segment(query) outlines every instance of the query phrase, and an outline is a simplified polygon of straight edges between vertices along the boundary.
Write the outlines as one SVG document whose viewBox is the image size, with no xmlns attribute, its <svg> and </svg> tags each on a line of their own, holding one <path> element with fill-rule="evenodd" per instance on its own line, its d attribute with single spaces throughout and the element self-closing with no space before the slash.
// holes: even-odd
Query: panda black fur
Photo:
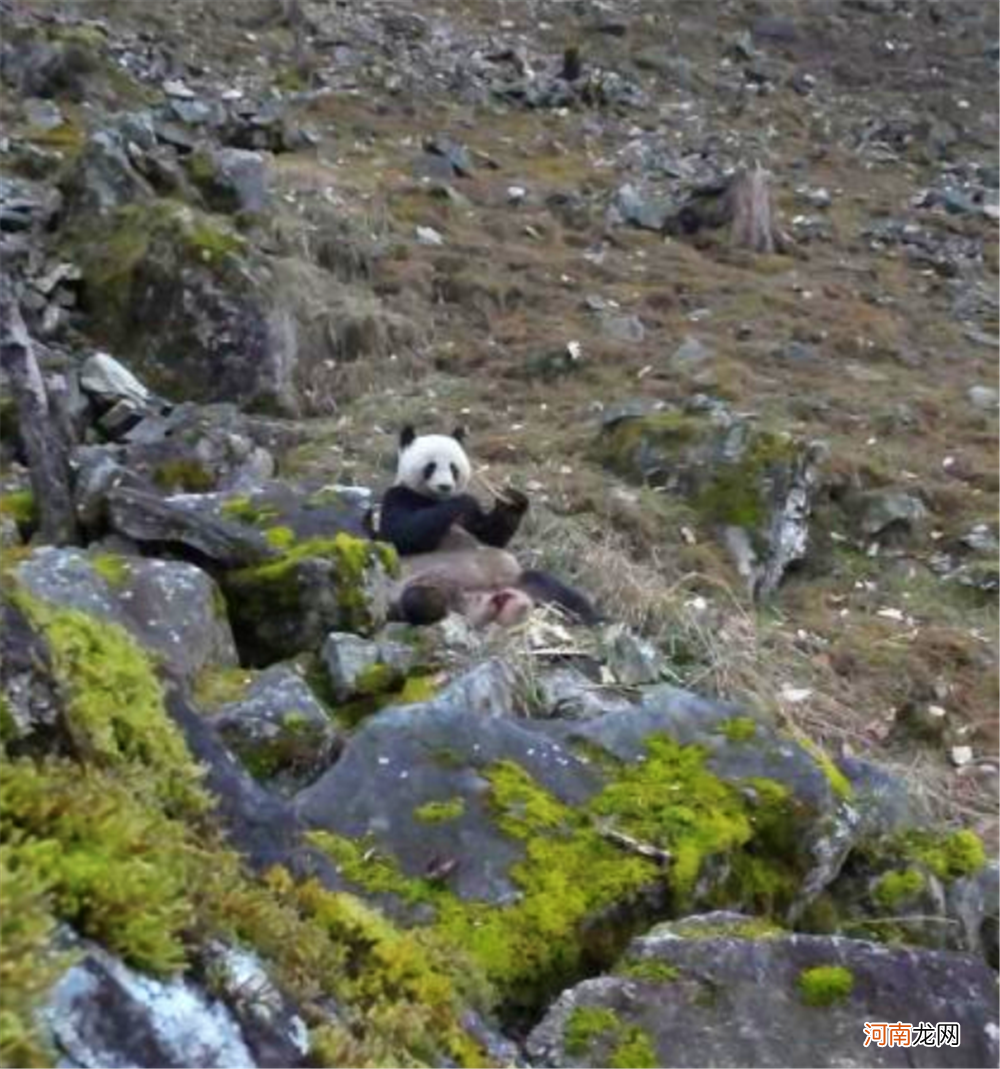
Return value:
<svg viewBox="0 0 1000 1069">
<path fill-rule="evenodd" d="M 401 433 L 396 483 L 386 494 L 382 503 L 379 537 L 391 543 L 402 556 L 439 550 L 450 532 L 457 523 L 481 544 L 498 548 L 506 546 L 514 535 L 528 506 L 528 500 L 517 491 L 508 491 L 509 503 L 498 501 L 488 514 L 466 490 L 471 476 L 471 465 L 462 444 L 464 433 L 460 427 L 450 435 L 416 435 L 412 427 L 406 426 Z"/>
<path fill-rule="evenodd" d="M 397 599 L 397 614 L 412 623 L 430 623 L 452 608 L 461 611 L 469 593 L 514 588 L 535 601 L 557 605 L 575 619 L 588 624 L 599 622 L 599 615 L 586 597 L 544 572 L 523 570 L 513 556 L 504 550 L 516 532 L 529 504 L 525 495 L 511 489 L 487 512 L 467 491 L 472 467 L 463 445 L 463 432 L 459 429 L 451 435 L 418 435 L 407 425 L 400 436 L 396 481 L 382 501 L 378 538 L 393 545 L 402 558 L 404 580 Z"/>
</svg>

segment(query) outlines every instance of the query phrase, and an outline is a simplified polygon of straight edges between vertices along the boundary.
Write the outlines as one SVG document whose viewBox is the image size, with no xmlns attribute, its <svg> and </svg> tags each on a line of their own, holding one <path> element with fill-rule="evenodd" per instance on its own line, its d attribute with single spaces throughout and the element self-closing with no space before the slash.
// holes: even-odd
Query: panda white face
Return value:
<svg viewBox="0 0 1000 1069">
<path fill-rule="evenodd" d="M 471 475 L 471 464 L 461 443 L 461 431 L 456 431 L 456 436 L 432 434 L 416 436 L 412 428 L 406 427 L 401 434 L 396 483 L 423 495 L 442 500 L 466 491 Z"/>
</svg>

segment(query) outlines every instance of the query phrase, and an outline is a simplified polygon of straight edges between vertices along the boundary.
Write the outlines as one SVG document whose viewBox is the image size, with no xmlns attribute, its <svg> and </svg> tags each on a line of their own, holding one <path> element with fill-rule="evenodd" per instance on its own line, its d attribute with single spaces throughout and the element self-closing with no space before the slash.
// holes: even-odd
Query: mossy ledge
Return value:
<svg viewBox="0 0 1000 1069">
<path fill-rule="evenodd" d="M 496 989 L 502 1014 L 513 1021 L 529 1016 L 556 992 L 596 969 L 609 967 L 638 928 L 690 908 L 707 861 L 725 862 L 747 882 L 741 887 L 732 877 L 719 892 L 729 906 L 751 908 L 765 900 L 778 912 L 788 906 L 797 884 L 795 817 L 786 791 L 779 784 L 754 779 L 753 790 L 723 782 L 705 767 L 706 751 L 659 736 L 648 741 L 646 760 L 631 766 L 608 761 L 609 783 L 584 806 L 568 807 L 540 786 L 515 762 L 501 761 L 480 770 L 489 785 L 487 800 L 499 828 L 523 844 L 523 858 L 510 871 L 521 897 L 505 906 L 461 899 L 441 884 L 405 875 L 375 843 L 318 832 L 309 837 L 335 859 L 345 879 L 370 893 L 393 896 L 404 903 L 434 907 L 433 929 L 450 945 L 464 949 Z M 607 826 L 671 852 L 673 862 L 666 871 L 650 859 L 622 851 L 603 834 Z M 445 798 L 420 806 L 414 820 L 451 813 L 452 799 Z"/>
<path fill-rule="evenodd" d="M 341 532 L 330 538 L 313 538 L 294 543 L 272 561 L 228 572 L 222 581 L 237 641 L 252 663 L 265 663 L 318 647 L 329 630 L 344 630 L 367 635 L 378 622 L 373 618 L 367 588 L 369 579 L 379 570 L 391 576 L 398 571 L 398 560 L 393 547 Z"/>
<path fill-rule="evenodd" d="M 476 972 L 432 932 L 399 932 L 381 914 L 349 895 L 329 892 L 314 881 L 298 883 L 279 866 L 255 878 L 220 838 L 211 817 L 211 799 L 202 789 L 200 771 L 164 707 L 163 693 L 149 660 L 123 629 L 67 610 L 52 610 L 17 592 L 13 595 L 51 645 L 56 678 L 65 700 L 71 754 L 39 761 L 12 757 L 0 747 L 0 866 L 6 905 L 0 923 L 4 952 L 0 972 L 0 1063 L 25 1066 L 53 1065 L 55 1056 L 36 1029 L 35 1009 L 69 959 L 53 951 L 51 937 L 58 924 L 66 923 L 120 955 L 124 961 L 155 976 L 184 972 L 206 939 L 221 939 L 251 946 L 299 1002 L 312 1031 L 315 1064 L 486 1064 L 482 1051 L 460 1025 L 461 1006 L 486 1000 Z M 333 1026 L 321 1004 L 333 998 L 342 1024 Z"/>
</svg>

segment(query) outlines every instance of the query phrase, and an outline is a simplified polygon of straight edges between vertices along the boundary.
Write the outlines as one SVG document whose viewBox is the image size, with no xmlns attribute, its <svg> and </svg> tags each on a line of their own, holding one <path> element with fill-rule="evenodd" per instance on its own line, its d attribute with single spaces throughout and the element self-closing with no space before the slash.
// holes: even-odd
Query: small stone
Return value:
<svg viewBox="0 0 1000 1069">
<path fill-rule="evenodd" d="M 924 521 L 928 515 L 926 507 L 918 497 L 901 491 L 891 490 L 871 491 L 864 497 L 861 516 L 861 528 L 865 535 L 872 537 L 881 534 L 891 527 L 910 530 Z"/>
<path fill-rule="evenodd" d="M 813 364 L 818 361 L 819 355 L 815 346 L 796 341 L 792 341 L 776 350 L 774 354 L 777 358 L 792 364 Z"/>
<path fill-rule="evenodd" d="M 605 659 L 609 668 L 617 680 L 624 685 L 631 686 L 656 683 L 660 680 L 663 668 L 663 658 L 652 643 L 633 633 L 620 623 L 607 628 L 602 637 L 602 645 Z"/>
<path fill-rule="evenodd" d="M 981 385 L 974 385 L 968 389 L 967 394 L 968 399 L 975 408 L 983 410 L 996 409 L 1000 403 L 1000 392 L 993 388 Z"/>
<path fill-rule="evenodd" d="M 414 665 L 415 654 L 412 648 L 402 643 L 389 640 L 371 641 L 350 633 L 332 632 L 327 638 L 320 655 L 330 681 L 335 701 L 342 702 L 353 697 L 390 690 L 392 684 L 401 680 Z M 380 669 L 380 685 L 374 686 L 365 676 Z"/>
<path fill-rule="evenodd" d="M 432 227 L 418 226 L 416 229 L 416 236 L 418 243 L 427 246 L 442 246 L 444 243 L 444 238 L 442 234 Z"/>
<path fill-rule="evenodd" d="M 445 135 L 438 134 L 427 140 L 424 147 L 427 152 L 440 156 L 447 160 L 455 174 L 461 177 L 470 177 L 473 171 L 473 167 L 467 150 L 464 146 Z"/>
<path fill-rule="evenodd" d="M 170 107 L 173 114 L 178 120 L 189 125 L 203 125 L 211 119 L 213 112 L 212 106 L 203 101 L 178 98 L 171 101 Z"/>
<path fill-rule="evenodd" d="M 659 231 L 663 229 L 669 212 L 668 206 L 664 202 L 644 196 L 629 183 L 618 189 L 612 203 L 612 208 L 622 220 L 639 228 Z"/>
<path fill-rule="evenodd" d="M 974 755 L 972 747 L 967 745 L 958 745 L 952 747 L 949 754 L 952 764 L 959 768 L 967 765 L 972 762 Z"/>
<path fill-rule="evenodd" d="M 637 315 L 620 315 L 604 313 L 601 318 L 601 330 L 603 336 L 612 340 L 634 344 L 641 343 L 645 338 L 645 327 Z"/>
<path fill-rule="evenodd" d="M 123 365 L 106 352 L 97 352 L 86 360 L 80 373 L 80 384 L 85 391 L 104 400 L 118 400 L 127 399 L 141 406 L 149 403 L 151 395 L 147 388 Z"/>
<path fill-rule="evenodd" d="M 987 524 L 977 524 L 961 537 L 961 543 L 973 551 L 987 554 L 995 554 L 1000 547 L 996 536 Z"/>
<path fill-rule="evenodd" d="M 162 85 L 163 91 L 169 96 L 181 99 L 192 99 L 197 95 L 181 80 L 167 80 Z"/>
<path fill-rule="evenodd" d="M 513 185 L 508 187 L 506 193 L 508 202 L 514 205 L 519 205 L 526 199 L 527 191 L 523 186 Z"/>
<path fill-rule="evenodd" d="M 62 112 L 58 106 L 52 101 L 35 98 L 30 98 L 24 102 L 25 115 L 29 125 L 39 131 L 51 131 L 62 125 L 65 120 Z"/>
<path fill-rule="evenodd" d="M 689 334 L 674 353 L 670 360 L 671 366 L 692 368 L 706 363 L 712 356 L 711 350 L 699 340 Z"/>
</svg>

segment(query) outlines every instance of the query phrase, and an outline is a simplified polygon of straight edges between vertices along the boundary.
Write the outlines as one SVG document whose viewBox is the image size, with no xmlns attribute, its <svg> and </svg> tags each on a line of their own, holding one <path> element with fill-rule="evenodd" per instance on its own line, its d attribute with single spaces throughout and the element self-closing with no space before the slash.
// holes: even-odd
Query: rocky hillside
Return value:
<svg viewBox="0 0 1000 1069">
<path fill-rule="evenodd" d="M 998 15 L 980 0 L 571 0 L 458 0 L 433 6 L 400 0 L 91 0 L 87 3 L 0 0 L 0 536 L 0 1065 L 171 1066 L 997 1065 L 997 671 Z M 427 432 L 465 423 L 483 497 L 510 483 L 532 500 L 514 548 L 526 565 L 550 569 L 593 595 L 609 622 L 573 628 L 545 609 L 509 631 L 476 631 L 460 616 L 420 630 L 385 621 L 396 554 L 370 537 L 370 508 L 391 477 L 398 429 L 408 421 Z M 865 1021 L 926 1024 L 895 1045 L 865 1044 Z"/>
</svg>

